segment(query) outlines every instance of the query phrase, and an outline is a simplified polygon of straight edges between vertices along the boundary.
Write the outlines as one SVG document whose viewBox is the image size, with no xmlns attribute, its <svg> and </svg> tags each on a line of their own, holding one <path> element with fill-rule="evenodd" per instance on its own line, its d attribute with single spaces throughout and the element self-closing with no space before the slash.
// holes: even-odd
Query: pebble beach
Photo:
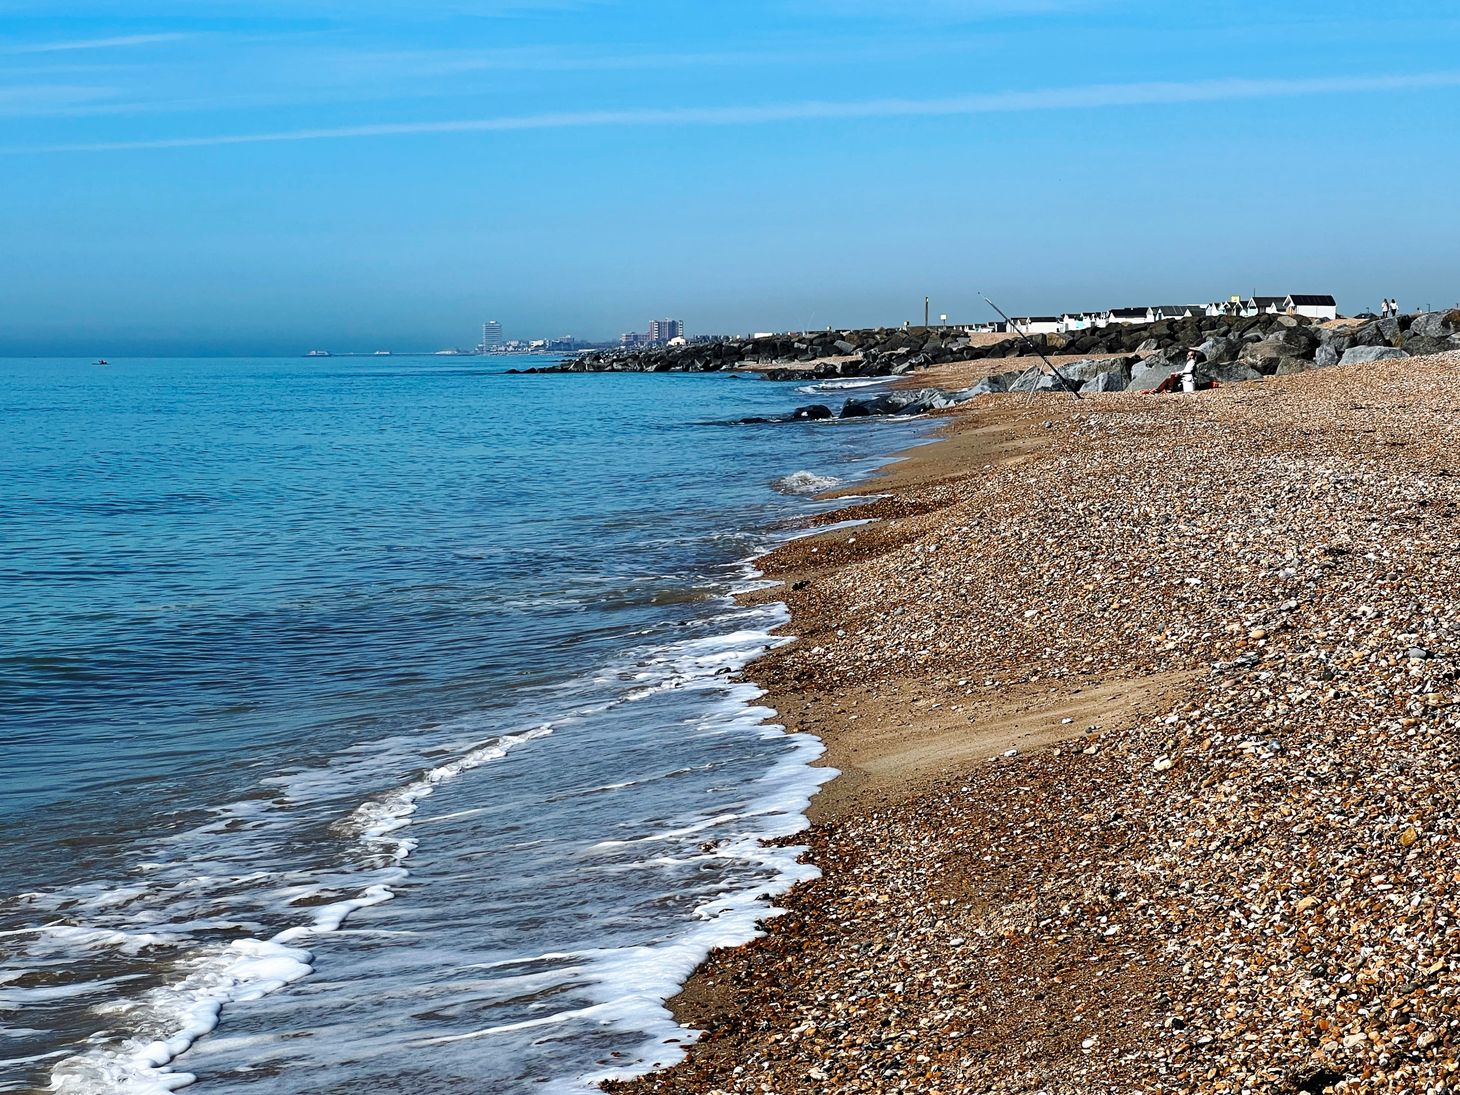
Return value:
<svg viewBox="0 0 1460 1095">
<path fill-rule="evenodd" d="M 787 729 L 819 735 L 839 776 L 814 802 L 808 857 L 823 874 L 793 891 L 754 944 L 715 953 L 674 1003 L 681 1023 L 705 1033 L 676 1068 L 609 1088 L 621 1092 L 1448 1092 L 1460 1083 L 1460 661 L 1460 353 L 1315 370 L 1186 396 L 982 396 L 947 414 L 943 440 L 916 450 L 826 521 L 870 520 L 784 545 L 760 563 L 791 611 L 790 642 L 751 667 Z"/>
</svg>

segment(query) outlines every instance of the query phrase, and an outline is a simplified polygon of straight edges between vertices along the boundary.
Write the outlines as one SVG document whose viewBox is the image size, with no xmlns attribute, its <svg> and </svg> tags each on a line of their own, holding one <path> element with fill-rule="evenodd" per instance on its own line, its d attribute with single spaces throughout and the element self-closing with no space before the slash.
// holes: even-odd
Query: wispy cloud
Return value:
<svg viewBox="0 0 1460 1095">
<path fill-rule="evenodd" d="M 0 116 L 23 116 L 48 114 L 93 106 L 116 96 L 116 88 L 85 85 L 45 83 L 0 86 Z"/>
<path fill-rule="evenodd" d="M 1286 79 L 1244 79 L 1092 85 L 923 99 L 886 99 L 855 101 L 804 101 L 771 105 L 579 111 L 431 122 L 391 123 L 282 131 L 0 149 L 3 154 L 153 150 L 418 135 L 666 125 L 737 126 L 807 121 L 972 116 L 1016 112 L 1075 110 L 1198 103 L 1303 96 L 1376 93 L 1460 87 L 1460 70 L 1431 73 Z"/>
<path fill-rule="evenodd" d="M 697 69 L 711 67 L 755 67 L 794 66 L 801 70 L 846 64 L 913 60 L 936 55 L 969 54 L 994 48 L 1002 39 L 985 35 L 975 40 L 878 42 L 873 44 L 831 40 L 821 41 L 819 51 L 810 53 L 802 46 L 766 46 L 729 50 L 696 51 L 645 46 L 611 52 L 589 47 L 540 46 L 488 49 L 385 51 L 321 55 L 315 63 L 347 78 L 379 80 L 381 71 L 405 70 L 414 77 L 453 75 L 481 72 L 595 72 Z"/>
<path fill-rule="evenodd" d="M 1013 16 L 1024 17 L 1041 14 L 1071 13 L 1097 6 L 1094 0 L 787 0 L 787 9 L 804 15 L 948 22 L 974 22 Z"/>
<path fill-rule="evenodd" d="M 183 33 L 154 33 L 109 37 L 22 44 L 6 44 L 0 41 L 0 53 L 11 54 L 40 54 L 78 51 L 132 48 L 174 42 L 192 37 Z"/>
</svg>

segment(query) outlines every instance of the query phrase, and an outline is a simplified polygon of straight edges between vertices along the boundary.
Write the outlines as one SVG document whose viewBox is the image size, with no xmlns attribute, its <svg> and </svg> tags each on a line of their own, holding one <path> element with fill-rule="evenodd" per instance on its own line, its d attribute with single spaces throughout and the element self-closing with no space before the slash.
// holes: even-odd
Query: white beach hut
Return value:
<svg viewBox="0 0 1460 1095">
<path fill-rule="evenodd" d="M 1014 323 L 1024 334 L 1043 334 L 1056 333 L 1060 332 L 1061 316 L 1030 316 L 1014 319 Z"/>
<path fill-rule="evenodd" d="M 1337 318 L 1337 307 L 1335 298 L 1330 295 L 1290 295 L 1284 301 L 1283 310 L 1288 313 L 1302 316 L 1318 321 L 1332 320 Z"/>
</svg>

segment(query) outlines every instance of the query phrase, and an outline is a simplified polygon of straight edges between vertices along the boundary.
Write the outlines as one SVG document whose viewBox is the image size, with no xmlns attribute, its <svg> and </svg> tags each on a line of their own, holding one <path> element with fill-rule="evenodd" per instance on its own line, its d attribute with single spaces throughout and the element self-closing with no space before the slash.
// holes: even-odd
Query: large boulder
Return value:
<svg viewBox="0 0 1460 1095">
<path fill-rule="evenodd" d="M 1064 383 L 1040 366 L 1035 366 L 1020 374 L 1007 390 L 1014 392 L 1027 392 L 1057 390 L 1064 391 L 1069 390 Z M 1072 383 L 1078 388 L 1078 382 L 1071 378 Z"/>
<path fill-rule="evenodd" d="M 1316 349 L 1313 363 L 1315 367 L 1321 368 L 1336 365 L 1340 362 L 1343 351 L 1335 342 L 1325 342 Z"/>
<path fill-rule="evenodd" d="M 1245 382 L 1264 379 L 1262 374 L 1243 364 L 1233 361 L 1205 365 L 1200 367 L 1198 371 L 1201 376 L 1224 383 L 1232 383 Z"/>
<path fill-rule="evenodd" d="M 1184 363 L 1171 362 L 1164 358 L 1150 358 L 1132 370 L 1131 380 L 1126 390 L 1136 392 L 1152 391 L 1184 368 Z"/>
<path fill-rule="evenodd" d="M 1380 346 L 1395 345 L 1402 339 L 1403 331 L 1398 318 L 1391 318 L 1367 324 L 1352 333 L 1354 345 Z"/>
<path fill-rule="evenodd" d="M 1237 358 L 1238 362 L 1269 376 L 1275 373 L 1286 359 L 1310 359 L 1318 344 L 1318 338 L 1304 327 L 1277 327 L 1260 341 L 1243 346 Z"/>
<path fill-rule="evenodd" d="M 1128 379 L 1124 371 L 1112 369 L 1097 373 L 1081 385 L 1080 390 L 1082 394 L 1093 394 L 1124 391 L 1128 384 Z"/>
<path fill-rule="evenodd" d="M 920 414 L 936 407 L 950 405 L 947 401 L 937 402 L 940 398 L 950 394 L 940 389 L 929 388 L 887 392 L 865 399 L 850 399 L 844 405 L 839 417 L 846 418 L 898 414 Z"/>
<path fill-rule="evenodd" d="M 791 415 L 792 420 L 822 420 L 834 417 L 834 413 L 827 405 L 815 404 L 796 408 Z"/>
<path fill-rule="evenodd" d="M 1403 350 L 1411 356 L 1419 356 L 1432 354 L 1445 353 L 1460 346 L 1460 340 L 1442 336 L 1415 335 L 1413 327 L 1403 341 Z"/>
<path fill-rule="evenodd" d="M 1460 331 L 1460 308 L 1444 312 L 1424 313 L 1413 317 L 1405 340 L 1405 348 L 1409 347 L 1409 341 L 1418 336 L 1439 339 L 1445 339 Z"/>
<path fill-rule="evenodd" d="M 1078 386 L 1104 373 L 1114 372 L 1120 374 L 1123 379 L 1128 379 L 1133 358 L 1114 357 L 1112 358 L 1090 358 L 1057 366 L 1059 373 L 1071 382 Z"/>
<path fill-rule="evenodd" d="M 1209 364 L 1235 362 L 1243 345 L 1238 340 L 1230 339 L 1220 335 L 1215 335 L 1208 338 L 1197 347 Z"/>
<path fill-rule="evenodd" d="M 969 398 L 986 394 L 1003 393 L 1008 391 L 1010 382 L 1007 374 L 996 374 L 983 379 L 961 393 Z"/>
<path fill-rule="evenodd" d="M 1377 361 L 1408 358 L 1410 355 L 1404 350 L 1386 346 L 1355 346 L 1346 351 L 1340 360 L 1341 365 L 1372 363 Z"/>
</svg>

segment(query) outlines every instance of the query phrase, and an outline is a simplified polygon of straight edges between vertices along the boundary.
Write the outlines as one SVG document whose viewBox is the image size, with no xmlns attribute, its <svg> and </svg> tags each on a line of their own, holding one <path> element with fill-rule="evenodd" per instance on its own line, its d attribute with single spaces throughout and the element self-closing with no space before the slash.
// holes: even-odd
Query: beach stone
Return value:
<svg viewBox="0 0 1460 1095">
<path fill-rule="evenodd" d="M 1315 367 L 1328 367 L 1338 364 L 1341 359 L 1342 352 L 1334 343 L 1326 342 L 1315 351 L 1314 362 Z"/>
<path fill-rule="evenodd" d="M 1274 371 L 1273 375 L 1292 375 L 1308 371 L 1314 367 L 1314 363 L 1305 358 L 1290 356 L 1280 358 Z"/>
<path fill-rule="evenodd" d="M 1341 365 L 1372 363 L 1377 361 L 1408 358 L 1412 356 L 1401 349 L 1385 346 L 1371 346 L 1359 345 L 1351 348 L 1344 353 L 1340 361 Z"/>
</svg>

